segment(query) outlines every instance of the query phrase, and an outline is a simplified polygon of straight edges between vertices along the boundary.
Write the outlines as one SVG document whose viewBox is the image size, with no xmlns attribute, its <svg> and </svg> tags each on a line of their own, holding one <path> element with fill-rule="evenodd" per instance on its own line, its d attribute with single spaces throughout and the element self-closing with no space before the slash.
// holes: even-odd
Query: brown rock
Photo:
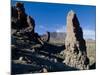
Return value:
<svg viewBox="0 0 100 75">
<path fill-rule="evenodd" d="M 81 28 L 77 17 L 74 11 L 71 10 L 68 14 L 67 19 L 67 35 L 65 40 L 65 44 L 66 50 L 64 51 L 65 57 L 64 63 L 67 65 L 72 66 L 70 67 L 74 67 L 78 69 L 88 69 L 89 63 L 89 59 L 87 58 L 86 45 L 85 41 L 83 37 L 83 35 L 82 28 Z"/>
</svg>

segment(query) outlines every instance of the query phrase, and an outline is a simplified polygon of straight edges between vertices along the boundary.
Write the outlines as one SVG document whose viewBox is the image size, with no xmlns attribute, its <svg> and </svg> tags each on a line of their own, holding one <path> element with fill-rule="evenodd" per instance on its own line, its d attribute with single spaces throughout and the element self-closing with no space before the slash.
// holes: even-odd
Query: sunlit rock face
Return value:
<svg viewBox="0 0 100 75">
<path fill-rule="evenodd" d="M 89 67 L 89 60 L 87 56 L 86 48 L 86 44 L 84 38 L 83 37 L 83 33 L 82 28 L 81 28 L 77 17 L 74 11 L 72 10 L 70 11 L 69 12 L 67 16 L 67 25 L 66 23 L 67 27 L 66 25 L 67 28 L 65 42 L 65 46 L 66 48 L 64 52 L 65 56 L 65 60 L 63 62 L 67 65 L 72 66 L 70 67 L 74 67 L 78 69 L 89 69 L 88 65 Z"/>
</svg>

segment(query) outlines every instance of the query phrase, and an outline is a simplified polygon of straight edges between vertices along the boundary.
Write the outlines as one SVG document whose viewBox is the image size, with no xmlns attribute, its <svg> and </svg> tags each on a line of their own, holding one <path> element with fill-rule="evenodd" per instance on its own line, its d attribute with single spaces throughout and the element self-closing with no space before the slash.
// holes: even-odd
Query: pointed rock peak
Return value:
<svg viewBox="0 0 100 75">
<path fill-rule="evenodd" d="M 64 55 L 65 53 L 65 58 L 64 63 L 69 66 L 74 67 L 78 69 L 90 69 L 88 68 L 89 66 L 89 60 L 87 56 L 86 43 L 83 37 L 82 27 L 81 29 L 78 18 L 76 15 L 76 13 L 72 10 L 70 11 L 69 12 L 67 16 L 67 21 L 66 19 L 67 23 L 66 21 L 67 25 L 66 23 L 67 27 L 67 32 L 66 33 L 67 35 L 65 39 L 65 47 L 66 47 L 65 51 Z M 88 64 L 85 64 L 86 63 Z"/>
<path fill-rule="evenodd" d="M 76 13 L 72 10 L 71 9 L 68 13 L 68 16 L 74 16 L 75 14 Z"/>
<path fill-rule="evenodd" d="M 71 28 L 75 27 L 76 28 L 80 28 L 79 24 L 80 26 L 80 24 L 76 14 L 73 10 L 70 10 L 68 13 L 66 20 L 67 18 L 67 30 L 70 26 L 74 26 Z"/>
</svg>

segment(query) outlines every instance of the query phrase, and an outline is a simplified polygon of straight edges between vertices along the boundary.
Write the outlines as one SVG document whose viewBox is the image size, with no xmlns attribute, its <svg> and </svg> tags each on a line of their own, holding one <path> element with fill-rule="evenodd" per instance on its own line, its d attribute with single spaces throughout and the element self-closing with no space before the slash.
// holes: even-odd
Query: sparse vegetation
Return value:
<svg viewBox="0 0 100 75">
<path fill-rule="evenodd" d="M 93 40 L 88 40 L 86 41 L 87 49 L 87 54 L 90 60 L 90 65 L 94 64 L 96 61 L 96 42 Z"/>
</svg>

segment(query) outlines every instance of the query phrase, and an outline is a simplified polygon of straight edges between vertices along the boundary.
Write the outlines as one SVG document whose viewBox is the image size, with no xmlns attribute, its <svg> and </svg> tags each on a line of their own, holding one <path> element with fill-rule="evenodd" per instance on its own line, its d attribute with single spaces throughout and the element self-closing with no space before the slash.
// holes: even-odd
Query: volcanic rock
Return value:
<svg viewBox="0 0 100 75">
<path fill-rule="evenodd" d="M 88 68 L 89 64 L 89 60 L 87 56 L 86 48 L 86 44 L 84 39 L 83 36 L 82 28 L 81 28 L 77 17 L 74 11 L 72 10 L 68 13 L 67 18 L 67 33 L 66 31 L 67 35 L 65 39 L 65 46 L 66 48 L 64 52 L 65 56 L 65 60 L 63 61 L 66 65 L 77 68 L 78 69 L 88 69 L 89 67 Z"/>
</svg>

